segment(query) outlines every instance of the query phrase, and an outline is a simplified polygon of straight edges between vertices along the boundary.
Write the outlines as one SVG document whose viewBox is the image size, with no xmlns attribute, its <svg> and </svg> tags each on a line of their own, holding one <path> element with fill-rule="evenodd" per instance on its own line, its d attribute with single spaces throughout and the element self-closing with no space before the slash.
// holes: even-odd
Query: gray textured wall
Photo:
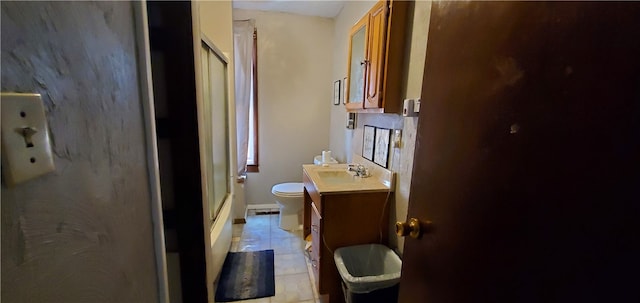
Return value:
<svg viewBox="0 0 640 303">
<path fill-rule="evenodd" d="M 157 302 L 157 288 L 145 147 L 142 106 L 138 88 L 133 10 L 130 2 L 3 2 L 1 25 L 1 91 L 37 92 L 43 95 L 54 147 L 56 172 L 9 189 L 3 183 L 1 192 L 2 282 L 2 302 Z"/>
</svg>

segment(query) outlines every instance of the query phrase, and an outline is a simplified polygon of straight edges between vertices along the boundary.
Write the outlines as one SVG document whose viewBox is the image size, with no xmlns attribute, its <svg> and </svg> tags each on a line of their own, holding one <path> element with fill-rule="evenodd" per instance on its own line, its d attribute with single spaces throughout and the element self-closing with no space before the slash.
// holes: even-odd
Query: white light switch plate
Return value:
<svg viewBox="0 0 640 303">
<path fill-rule="evenodd" d="M 0 98 L 2 118 L 1 124 L 2 148 L 2 170 L 5 183 L 10 186 L 38 177 L 54 170 L 54 165 L 47 124 L 42 100 L 39 94 L 6 93 L 2 93 Z"/>
</svg>

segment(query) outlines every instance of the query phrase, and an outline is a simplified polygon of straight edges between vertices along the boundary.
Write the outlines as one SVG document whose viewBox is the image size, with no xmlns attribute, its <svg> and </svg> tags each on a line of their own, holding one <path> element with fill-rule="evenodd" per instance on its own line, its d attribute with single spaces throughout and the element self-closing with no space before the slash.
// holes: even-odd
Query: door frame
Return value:
<svg viewBox="0 0 640 303">
<path fill-rule="evenodd" d="M 160 178 L 156 126 L 151 65 L 150 42 L 148 24 L 147 5 L 146 0 L 133 1 L 136 43 L 137 53 L 137 67 L 140 95 L 142 102 L 144 118 L 146 154 L 150 196 L 151 196 L 151 208 L 152 226 L 154 238 L 154 249 L 159 302 L 164 303 L 170 302 L 168 281 L 167 260 L 162 209 Z"/>
</svg>

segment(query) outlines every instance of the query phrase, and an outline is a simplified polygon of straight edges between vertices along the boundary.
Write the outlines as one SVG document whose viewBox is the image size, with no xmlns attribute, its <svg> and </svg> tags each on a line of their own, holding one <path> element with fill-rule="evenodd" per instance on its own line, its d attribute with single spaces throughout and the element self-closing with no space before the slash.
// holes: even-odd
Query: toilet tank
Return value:
<svg viewBox="0 0 640 303">
<path fill-rule="evenodd" d="M 314 165 L 321 165 L 323 164 L 322 160 L 322 156 L 320 155 L 314 157 Z M 332 164 L 337 164 L 338 162 L 332 157 L 330 161 L 329 161 L 323 163 Z"/>
</svg>

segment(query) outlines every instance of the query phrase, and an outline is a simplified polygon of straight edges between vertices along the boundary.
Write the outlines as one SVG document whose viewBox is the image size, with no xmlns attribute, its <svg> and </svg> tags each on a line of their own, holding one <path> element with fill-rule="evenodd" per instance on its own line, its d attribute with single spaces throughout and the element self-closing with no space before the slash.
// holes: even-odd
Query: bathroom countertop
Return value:
<svg viewBox="0 0 640 303">
<path fill-rule="evenodd" d="M 348 165 L 346 164 L 330 164 L 326 166 L 308 164 L 303 166 L 304 171 L 312 182 L 319 194 L 343 193 L 358 192 L 383 192 L 394 191 L 394 173 L 376 165 L 363 164 L 370 170 L 371 176 L 364 178 L 355 176 L 355 173 L 349 172 L 352 176 L 348 182 L 326 182 L 319 174 L 323 172 L 347 172 Z"/>
</svg>

